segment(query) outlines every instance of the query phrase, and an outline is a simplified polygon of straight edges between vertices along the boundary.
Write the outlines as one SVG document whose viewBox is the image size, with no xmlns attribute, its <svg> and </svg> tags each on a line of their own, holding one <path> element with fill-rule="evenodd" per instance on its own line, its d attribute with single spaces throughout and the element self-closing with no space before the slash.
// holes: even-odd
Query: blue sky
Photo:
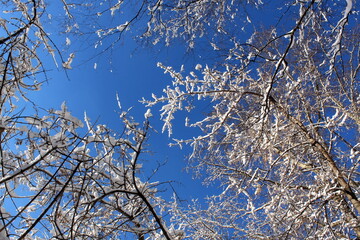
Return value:
<svg viewBox="0 0 360 240">
<path fill-rule="evenodd" d="M 103 45 L 95 49 L 95 41 L 99 40 L 91 27 L 92 25 L 110 27 L 127 21 L 132 15 L 137 6 L 126 6 L 124 11 L 120 11 L 112 18 L 109 12 L 104 12 L 101 18 L 83 18 L 82 12 L 76 15 L 82 31 L 93 31 L 93 34 L 82 36 L 59 34 L 59 31 L 64 31 L 64 18 L 62 8 L 51 2 L 47 11 L 52 14 L 52 19 L 48 21 L 43 20 L 47 30 L 66 60 L 70 53 L 74 52 L 76 56 L 72 64 L 72 69 L 65 71 L 61 66 L 61 62 L 58 57 L 59 69 L 53 62 L 51 56 L 44 56 L 49 82 L 44 84 L 41 91 L 30 94 L 31 98 L 40 106 L 46 109 L 52 108 L 57 109 L 65 101 L 73 115 L 83 120 L 85 110 L 92 121 L 105 124 L 118 132 L 122 130 L 118 116 L 119 111 L 116 100 L 117 92 L 124 110 L 133 107 L 131 113 L 138 122 L 142 122 L 147 108 L 138 101 L 143 98 L 151 99 L 151 93 L 155 93 L 159 97 L 162 93 L 162 89 L 171 84 L 170 76 L 164 74 L 162 69 L 157 67 L 158 61 L 179 71 L 183 64 L 187 72 L 192 71 L 198 63 L 211 66 L 218 64 L 225 56 L 217 57 L 221 52 L 215 52 L 209 42 L 221 40 L 218 44 L 232 45 L 230 39 L 222 39 L 214 35 L 206 35 L 196 43 L 195 50 L 188 52 L 185 41 L 179 40 L 174 41 L 169 47 L 164 47 L 161 43 L 155 46 L 145 47 L 132 38 L 145 27 L 146 17 L 135 25 L 131 25 L 130 30 L 121 35 L 121 39 L 107 52 L 99 53 L 119 37 L 115 34 L 103 40 Z M 186 166 L 186 157 L 190 152 L 190 148 L 185 148 L 181 150 L 177 147 L 168 148 L 168 144 L 172 142 L 167 133 L 161 133 L 162 124 L 158 110 L 160 106 L 156 106 L 152 111 L 154 116 L 151 120 L 151 124 L 157 132 L 151 131 L 147 148 L 152 154 L 144 154 L 144 170 L 149 171 L 159 163 L 166 163 L 155 176 L 153 180 L 168 181 L 174 181 L 181 184 L 173 184 L 181 199 L 202 198 L 222 190 L 201 186 L 201 180 L 194 180 L 191 173 L 187 173 L 183 170 Z M 261 11 L 261 18 L 258 12 L 250 8 L 239 15 L 249 14 L 254 25 L 277 25 L 281 15 L 275 16 L 274 7 L 285 7 L 277 2 L 270 6 L 266 5 Z M 184 117 L 178 114 L 174 122 L 173 138 L 192 138 L 196 129 L 184 128 Z M 234 36 L 245 39 L 249 37 L 254 30 L 248 21 L 243 22 L 239 21 L 239 25 L 228 26 Z M 197 108 L 196 114 L 210 111 L 208 103 Z M 67 36 L 71 42 L 70 46 L 65 45 Z M 192 111 L 191 119 L 197 118 Z M 280 27 L 281 31 L 289 31 Z M 95 70 L 93 64 L 97 65 Z"/>
<path fill-rule="evenodd" d="M 30 93 L 30 97 L 40 106 L 46 109 L 58 109 L 65 100 L 73 115 L 83 120 L 85 110 L 92 121 L 105 124 L 118 132 L 122 130 L 118 116 L 119 111 L 116 100 L 117 92 L 124 110 L 133 107 L 131 113 L 137 121 L 142 122 L 147 109 L 139 101 L 142 97 L 150 99 L 153 92 L 159 97 L 162 93 L 162 89 L 171 84 L 171 79 L 169 75 L 165 75 L 161 69 L 156 66 L 158 61 L 179 71 L 182 64 L 188 72 L 193 70 L 198 63 L 211 66 L 218 63 L 218 59 L 223 60 L 224 56 L 217 58 L 218 52 L 214 51 L 209 42 L 221 40 L 218 44 L 233 44 L 227 39 L 222 39 L 209 33 L 197 41 L 195 51 L 187 52 L 186 42 L 179 40 L 174 41 L 169 47 L 164 47 L 162 43 L 155 46 L 144 47 L 133 39 L 145 25 L 146 17 L 131 27 L 109 51 L 99 54 L 99 52 L 114 41 L 119 36 L 114 35 L 105 40 L 100 48 L 94 49 L 95 41 L 99 40 L 94 32 L 92 25 L 109 27 L 123 23 L 131 18 L 138 6 L 127 5 L 112 18 L 109 12 L 104 12 L 101 18 L 84 18 L 81 12 L 75 15 L 75 21 L 79 22 L 81 31 L 93 31 L 93 34 L 82 36 L 59 34 L 59 31 L 64 31 L 64 13 L 60 1 L 50 2 L 44 17 L 43 22 L 50 36 L 62 53 L 65 61 L 71 52 L 75 53 L 75 58 L 72 64 L 73 69 L 65 71 L 58 56 L 58 69 L 50 56 L 44 56 L 49 81 L 43 85 L 42 90 L 34 93 Z M 202 198 L 222 190 L 201 186 L 201 180 L 192 178 L 192 174 L 184 171 L 186 164 L 186 157 L 190 152 L 190 148 L 185 148 L 181 150 L 177 147 L 168 148 L 168 144 L 172 142 L 167 133 L 161 133 L 162 123 L 158 110 L 160 106 L 156 106 L 152 111 L 154 116 L 151 120 L 151 125 L 159 132 L 151 131 L 147 148 L 152 154 L 144 154 L 144 170 L 149 171 L 157 166 L 157 162 L 166 163 L 154 177 L 154 180 L 167 181 L 176 181 L 174 185 L 178 194 L 183 199 Z M 241 12 L 240 15 L 249 14 L 255 26 L 260 22 L 271 25 L 278 23 L 279 17 L 274 17 L 273 7 L 284 6 L 274 3 L 272 7 L 266 6 L 261 11 L 261 17 L 255 17 L 260 13 L 249 8 L 247 12 Z M 173 138 L 192 138 L 196 129 L 184 128 L 184 116 L 177 117 L 174 122 Z M 236 36 L 245 39 L 250 36 L 254 30 L 249 22 L 239 20 L 239 26 L 233 25 L 229 26 L 232 33 Z M 210 111 L 208 103 L 196 109 L 197 114 Z M 48 21 L 45 17 L 48 13 L 52 15 L 52 19 Z M 67 36 L 71 42 L 70 46 L 65 45 Z M 191 119 L 197 118 L 192 111 Z M 94 64 L 98 66 L 94 70 Z M 43 54 L 47 54 L 45 49 Z"/>
<path fill-rule="evenodd" d="M 138 122 L 142 122 L 147 108 L 139 101 L 142 97 L 150 99 L 152 94 L 161 95 L 163 88 L 171 83 L 171 77 L 164 74 L 162 69 L 156 66 L 159 61 L 178 70 L 183 63 L 190 69 L 203 59 L 198 54 L 183 54 L 187 51 L 182 44 L 168 48 L 160 49 L 156 47 L 150 48 L 144 48 L 131 38 L 131 33 L 127 33 L 112 51 L 96 56 L 96 49 L 90 47 L 76 52 L 76 47 L 82 44 L 76 41 L 76 37 L 70 39 L 75 46 L 75 59 L 71 65 L 73 69 L 65 71 L 54 64 L 48 55 L 45 66 L 48 71 L 49 81 L 43 85 L 41 91 L 30 93 L 30 98 L 34 100 L 37 105 L 46 109 L 59 109 L 62 102 L 66 101 L 68 107 L 74 116 L 83 119 L 85 110 L 91 121 L 107 125 L 116 131 L 122 131 L 121 121 L 118 116 L 119 110 L 116 99 L 117 92 L 124 110 L 133 107 L 130 113 Z M 217 190 L 201 186 L 201 180 L 193 178 L 191 173 L 185 173 L 186 157 L 190 152 L 190 148 L 167 147 L 171 140 L 168 136 L 167 132 L 161 133 L 162 124 L 158 110 L 160 106 L 152 108 L 153 116 L 150 121 L 156 132 L 151 130 L 146 150 L 150 151 L 150 154 L 143 154 L 144 162 L 143 161 L 144 171 L 150 171 L 156 167 L 158 163 L 165 163 L 152 180 L 165 181 L 174 181 L 172 185 L 181 199 L 190 201 L 192 197 L 202 199 Z M 185 137 L 191 137 L 193 133 L 190 128 L 184 128 L 184 120 L 183 116 L 174 121 L 177 126 L 174 130 L 174 136 L 178 138 Z M 53 39 L 64 49 L 65 36 L 53 35 Z M 169 198 L 172 194 L 170 185 L 165 185 L 169 192 L 164 196 Z M 47 29 L 56 31 L 55 24 L 51 24 Z M 63 53 L 65 60 L 69 53 L 69 49 Z M 96 62 L 97 68 L 93 69 Z"/>
<path fill-rule="evenodd" d="M 206 36 L 197 43 L 194 51 L 188 53 L 184 41 L 176 41 L 169 47 L 165 47 L 160 44 L 146 48 L 138 43 L 133 38 L 143 26 L 141 21 L 124 33 L 120 41 L 108 51 L 98 55 L 100 51 L 110 44 L 118 36 L 113 36 L 103 42 L 103 46 L 95 50 L 93 41 L 97 41 L 96 34 L 83 37 L 58 34 L 58 30 L 62 31 L 64 18 L 62 8 L 51 2 L 47 11 L 52 14 L 52 19 L 48 21 L 43 21 L 48 32 L 61 51 L 65 61 L 71 52 L 75 53 L 76 57 L 71 65 L 73 69 L 65 71 L 62 67 L 57 68 L 50 56 L 45 56 L 46 61 L 45 66 L 48 71 L 49 82 L 43 85 L 42 90 L 34 93 L 30 93 L 31 98 L 40 106 L 46 109 L 52 108 L 57 109 L 65 101 L 73 115 L 83 120 L 85 110 L 90 120 L 107 125 L 117 131 L 122 131 L 118 115 L 119 111 L 116 100 L 117 92 L 124 110 L 133 107 L 131 113 L 139 123 L 144 120 L 145 106 L 138 101 L 142 98 L 151 98 L 151 92 L 158 96 L 162 94 L 162 89 L 171 84 L 171 79 L 169 75 L 165 75 L 162 70 L 155 65 L 160 62 L 177 70 L 184 64 L 186 71 L 192 71 L 198 63 L 204 65 L 217 63 L 216 53 L 209 42 L 211 38 L 217 36 Z M 147 160 L 144 164 L 144 170 L 149 171 L 154 168 L 158 162 L 166 163 L 154 177 L 154 180 L 178 182 L 173 184 L 179 196 L 183 199 L 197 198 L 201 199 L 220 190 L 201 186 L 201 180 L 193 179 L 191 174 L 184 171 L 186 164 L 186 157 L 190 152 L 190 148 L 185 148 L 181 150 L 177 147 L 168 148 L 168 144 L 172 142 L 167 133 L 161 133 L 162 123 L 158 112 L 160 105 L 151 110 L 154 116 L 151 120 L 151 124 L 157 132 L 151 131 L 147 148 L 152 154 L 142 155 Z M 105 12 L 100 19 L 85 19 L 89 22 L 83 23 L 84 19 L 80 18 L 74 20 L 81 22 L 83 27 L 91 29 L 91 24 L 107 26 L 126 22 L 133 13 L 137 6 L 129 6 L 123 9 L 130 11 L 118 12 L 112 19 L 109 12 Z M 173 138 L 191 138 L 197 129 L 184 128 L 184 115 L 178 117 L 174 122 Z M 239 26 L 232 26 L 232 30 L 237 34 L 241 33 L 246 38 L 249 33 L 241 31 Z M 197 109 L 197 115 L 209 110 L 207 103 Z M 67 36 L 71 42 L 70 46 L 65 46 Z M 61 67 L 61 62 L 58 57 L 58 63 Z M 223 41 L 223 45 L 231 42 Z M 270 12 L 272 8 L 265 8 Z M 255 20 L 263 21 L 263 18 Z M 85 41 L 88 36 L 89 42 Z M 95 70 L 93 64 L 97 65 Z M 192 112 L 192 119 L 195 117 Z M 272 20 L 277 21 L 277 17 Z"/>
<path fill-rule="evenodd" d="M 116 131 L 122 131 L 123 126 L 118 116 L 120 111 L 116 101 L 116 94 L 118 94 L 124 110 L 133 107 L 130 113 L 138 122 L 142 122 L 147 108 L 138 101 L 144 97 L 150 99 L 153 92 L 158 96 L 162 95 L 162 89 L 171 84 L 171 77 L 164 74 L 162 69 L 157 67 L 157 63 L 161 61 L 164 65 L 173 67 L 178 71 L 181 65 L 185 65 L 186 72 L 192 71 L 198 63 L 212 66 L 223 60 L 224 56 L 217 58 L 216 54 L 221 54 L 213 50 L 209 41 L 220 41 L 219 44 L 230 45 L 231 41 L 209 34 L 197 42 L 196 50 L 188 53 L 184 42 L 176 41 L 169 47 L 164 47 L 160 45 L 144 47 L 131 38 L 139 32 L 137 28 L 141 23 L 131 27 L 114 46 L 110 50 L 98 55 L 99 51 L 115 40 L 117 36 L 110 37 L 101 48 L 95 49 L 96 34 L 91 35 L 89 43 L 85 38 L 72 35 L 65 36 L 57 33 L 61 29 L 62 19 L 54 16 L 53 20 L 45 23 L 45 27 L 61 52 L 66 60 L 70 53 L 76 54 L 71 70 L 64 70 L 58 57 L 59 68 L 46 53 L 40 53 L 47 70 L 48 82 L 44 84 L 41 91 L 28 94 L 34 100 L 38 106 L 48 109 L 52 108 L 59 109 L 62 103 L 66 102 L 70 111 L 78 118 L 83 119 L 85 111 L 93 122 L 105 124 Z M 184 128 L 184 113 L 178 113 L 174 123 L 175 127 L 173 136 L 169 137 L 167 133 L 161 133 L 162 124 L 158 110 L 160 105 L 152 109 L 153 117 L 149 120 L 155 130 L 150 132 L 146 152 L 141 156 L 144 173 L 143 181 L 158 164 L 164 164 L 154 176 L 152 180 L 161 182 L 174 181 L 172 184 L 181 200 L 200 199 L 200 203 L 204 203 L 204 198 L 221 192 L 221 187 L 215 185 L 207 187 L 201 185 L 201 179 L 194 179 L 191 172 L 186 174 L 185 170 L 187 157 L 190 152 L 190 148 L 179 149 L 178 147 L 167 147 L 172 142 L 171 137 L 180 138 L 192 138 L 196 133 L 196 129 Z M 264 23 L 265 30 L 271 25 L 277 26 L 279 22 L 279 11 L 274 11 L 270 6 L 265 6 L 261 16 L 254 10 L 248 12 L 255 26 L 259 26 L 259 22 Z M 243 23 L 239 21 L 239 26 L 231 26 L 230 28 L 234 35 L 241 41 L 249 37 L 254 30 L 249 23 Z M 119 17 L 112 19 L 108 16 L 101 19 L 100 25 L 111 25 L 111 21 L 123 24 L 130 13 L 119 13 Z M 200 114 L 211 111 L 211 105 L 206 101 L 197 106 L 197 110 L 191 113 L 191 121 Z M 281 21 L 282 26 L 278 26 L 278 35 L 285 33 L 294 27 L 294 22 L 287 22 Z M 159 194 L 168 200 L 172 193 L 171 185 L 163 185 L 169 191 Z M 252 74 L 256 75 L 256 63 L 252 63 Z M 64 45 L 67 36 L 71 42 L 70 46 Z M 49 11 L 59 12 L 50 6 Z M 245 24 L 245 30 L 241 30 L 241 24 Z M 284 7 L 281 12 L 287 11 Z M 277 13 L 278 17 L 273 16 Z"/>
</svg>

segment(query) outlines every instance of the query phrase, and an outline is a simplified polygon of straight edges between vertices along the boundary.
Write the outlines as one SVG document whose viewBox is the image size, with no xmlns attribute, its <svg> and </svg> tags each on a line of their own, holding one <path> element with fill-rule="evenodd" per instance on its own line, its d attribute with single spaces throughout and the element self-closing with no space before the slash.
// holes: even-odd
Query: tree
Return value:
<svg viewBox="0 0 360 240">
<path fill-rule="evenodd" d="M 27 91 L 39 90 L 43 81 L 48 79 L 40 52 L 40 46 L 45 44 L 45 48 L 55 61 L 60 57 L 64 68 L 71 69 L 72 53 L 67 60 L 63 60 L 61 52 L 40 23 L 47 8 L 43 1 L 8 1 L 1 2 L 8 10 L 9 16 L 1 19 L 1 33 L 6 35 L 0 39 L 1 53 L 1 108 L 0 143 L 1 169 L 0 184 L 1 188 L 0 231 L 0 239 L 99 239 L 122 238 L 131 233 L 141 239 L 146 237 L 172 239 L 181 233 L 167 227 L 161 215 L 157 212 L 161 210 L 162 199 L 157 196 L 157 188 L 161 183 L 141 179 L 141 170 L 140 155 L 143 151 L 149 127 L 148 111 L 142 124 L 137 123 L 125 110 L 119 114 L 124 129 L 118 133 L 101 124 L 91 124 L 86 116 L 83 122 L 71 115 L 64 102 L 59 110 L 43 110 L 32 102 L 33 111 L 29 113 L 29 109 L 17 110 L 22 101 L 31 101 L 27 97 Z"/>
<path fill-rule="evenodd" d="M 119 237 L 127 231 L 137 235 L 138 239 L 153 238 L 227 239 L 237 237 L 253 239 L 342 239 L 360 238 L 360 208 L 359 91 L 359 33 L 356 2 L 351 0 L 317 1 L 284 1 L 278 6 L 279 2 L 212 0 L 176 1 L 107 1 L 103 5 L 62 1 L 69 21 L 68 33 L 82 32 L 81 17 L 103 20 L 107 11 L 115 20 L 92 32 L 98 37 L 98 44 L 108 42 L 101 50 L 112 48 L 130 27 L 146 25 L 135 32 L 141 39 L 155 44 L 171 46 L 178 39 L 185 41 L 190 51 L 207 45 L 216 60 L 202 61 L 190 72 L 159 64 L 172 78 L 172 85 L 165 88 L 163 95 L 153 94 L 152 99 L 142 101 L 149 107 L 160 103 L 164 129 L 172 135 L 172 122 L 178 111 L 187 111 L 186 126 L 200 129 L 201 134 L 191 139 L 174 139 L 177 145 L 190 144 L 193 150 L 188 162 L 198 175 L 204 176 L 206 184 L 219 184 L 223 190 L 221 194 L 209 197 L 206 209 L 196 202 L 185 207 L 176 199 L 171 203 L 163 202 L 155 188 L 158 184 L 141 180 L 137 175 L 140 170 L 139 157 L 149 127 L 148 118 L 141 127 L 125 111 L 121 116 L 125 130 L 118 134 L 101 125 L 92 125 L 85 117 L 86 130 L 79 130 L 83 123 L 71 115 L 64 104 L 60 110 L 48 111 L 41 115 L 38 107 L 33 115 L 15 110 L 14 98 L 26 97 L 26 91 L 39 89 L 39 72 L 45 72 L 37 50 L 41 43 L 55 59 L 60 57 L 64 68 L 71 69 L 72 54 L 66 61 L 40 23 L 46 8 L 42 1 L 2 1 L 16 17 L 2 18 L 1 25 L 6 37 L 0 38 L 2 71 L 1 112 L 1 183 L 4 207 L 12 201 L 15 211 L 1 208 L 2 237 L 52 237 L 61 239 Z M 208 106 L 208 113 L 199 120 L 192 122 L 194 111 L 204 100 Z M 172 218 L 166 222 L 160 214 L 163 206 L 169 207 Z M 118 11 L 124 7 L 132 8 L 133 15 L 126 19 Z M 27 196 L 19 196 L 19 189 L 26 189 Z"/>
<path fill-rule="evenodd" d="M 359 137 L 359 32 L 355 1 L 283 1 L 284 6 L 276 10 L 274 1 L 261 4 L 261 2 L 224 1 L 187 1 L 176 4 L 171 10 L 179 13 L 180 17 L 161 22 L 164 26 L 160 32 L 176 32 L 183 31 L 195 38 L 207 30 L 206 23 L 220 31 L 211 41 L 214 50 L 227 54 L 219 65 L 213 67 L 197 65 L 194 71 L 189 73 L 159 64 L 172 78 L 172 86 L 168 86 L 161 97 L 154 95 L 152 100 L 143 100 L 149 106 L 162 103 L 161 116 L 170 135 L 176 111 L 189 111 L 189 117 L 200 101 L 206 101 L 212 106 L 205 117 L 186 125 L 200 129 L 202 134 L 192 139 L 176 140 L 177 145 L 190 144 L 194 149 L 189 161 L 196 172 L 204 176 L 207 183 L 219 182 L 224 190 L 220 195 L 209 197 L 207 210 L 195 204 L 183 209 L 174 204 L 175 218 L 185 226 L 189 237 L 196 239 L 227 239 L 237 235 L 253 239 L 308 239 L 312 238 L 331 239 L 360 238 Z M 246 27 L 242 35 L 232 35 L 231 29 L 240 23 L 247 21 L 253 29 Z M 270 7 L 274 11 L 268 19 L 265 12 L 261 14 L 265 20 L 250 18 L 253 12 L 261 12 Z M 238 14 L 240 4 L 246 5 L 248 15 L 242 19 Z M 220 40 L 229 37 L 234 45 L 229 48 Z M 191 38 L 190 48 L 197 41 Z"/>
</svg>

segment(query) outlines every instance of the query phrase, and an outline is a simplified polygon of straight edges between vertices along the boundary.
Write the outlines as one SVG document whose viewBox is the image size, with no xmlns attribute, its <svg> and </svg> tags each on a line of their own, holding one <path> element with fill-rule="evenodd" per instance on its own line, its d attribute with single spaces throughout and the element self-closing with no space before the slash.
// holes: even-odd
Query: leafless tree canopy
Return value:
<svg viewBox="0 0 360 240">
<path fill-rule="evenodd" d="M 16 108 L 18 98 L 27 100 L 26 92 L 38 90 L 47 76 L 38 48 L 45 48 L 59 68 L 70 69 L 74 54 L 64 57 L 47 33 L 42 23 L 49 13 L 48 1 L 1 0 L 6 13 L 0 20 L 1 122 L 1 172 L 0 180 L 1 192 L 1 239 L 49 239 L 107 239 L 124 237 L 128 232 L 140 239 L 360 239 L 360 147 L 359 143 L 360 113 L 359 79 L 360 59 L 358 4 L 355 0 L 268 1 L 254 0 L 166 0 L 78 2 L 60 1 L 68 33 L 94 36 L 96 47 L 108 42 L 103 51 L 115 46 L 122 37 L 135 27 L 138 38 L 153 44 L 170 46 L 179 39 L 190 49 L 207 46 L 208 51 L 212 51 L 217 60 L 197 64 L 195 69 L 158 63 L 172 82 L 165 89 L 143 99 L 145 106 L 160 105 L 164 131 L 175 138 L 175 145 L 189 144 L 193 149 L 188 166 L 205 179 L 205 183 L 219 183 L 223 193 L 208 197 L 205 207 L 195 201 L 187 206 L 176 201 L 164 203 L 156 189 L 158 184 L 140 178 L 140 157 L 149 127 L 148 112 L 144 124 L 138 124 L 125 110 L 119 115 L 124 128 L 119 133 L 99 124 L 92 124 L 86 116 L 83 122 L 71 115 L 64 103 L 59 110 L 42 111 L 34 105 L 35 113 L 29 114 Z M 187 127 L 200 129 L 200 134 L 190 139 L 177 139 L 172 133 L 173 121 L 178 111 L 184 111 L 187 116 L 184 120 Z M 91 32 L 83 30 L 82 21 L 89 19 L 95 23 L 108 18 L 114 19 L 105 27 L 98 26 Z M 193 121 L 197 108 L 203 102 L 209 103 L 208 112 L 199 120 Z M 172 218 L 163 219 L 164 208 Z M 124 16 L 125 9 L 132 13 Z"/>
</svg>

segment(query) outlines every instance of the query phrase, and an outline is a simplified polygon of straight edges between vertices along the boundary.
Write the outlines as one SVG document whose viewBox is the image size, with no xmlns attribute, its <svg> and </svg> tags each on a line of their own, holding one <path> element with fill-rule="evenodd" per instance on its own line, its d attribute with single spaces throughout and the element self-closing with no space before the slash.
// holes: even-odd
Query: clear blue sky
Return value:
<svg viewBox="0 0 360 240">
<path fill-rule="evenodd" d="M 148 48 L 141 47 L 132 37 L 138 32 L 137 26 L 141 26 L 141 22 L 137 25 L 133 26 L 110 51 L 96 56 L 99 51 L 93 47 L 95 43 L 89 42 L 84 42 L 85 37 L 78 40 L 76 36 L 68 36 L 71 41 L 70 48 L 64 45 L 66 36 L 56 34 L 62 27 L 62 7 L 54 5 L 49 5 L 48 11 L 53 15 L 52 20 L 46 23 L 46 27 L 52 38 L 57 43 L 60 50 L 64 50 L 63 55 L 65 61 L 70 52 L 75 52 L 76 56 L 72 64 L 73 69 L 67 71 L 67 76 L 61 67 L 57 69 L 49 56 L 45 66 L 48 70 L 49 82 L 43 86 L 42 90 L 30 95 L 38 105 L 46 109 L 57 108 L 65 101 L 73 115 L 82 119 L 85 111 L 92 121 L 105 124 L 115 130 L 122 131 L 118 114 L 119 110 L 115 99 L 118 92 L 123 109 L 133 107 L 131 113 L 137 121 L 143 122 L 146 109 L 139 101 L 142 97 L 150 99 L 153 92 L 158 96 L 162 94 L 162 89 L 171 83 L 170 75 L 164 75 L 162 70 L 156 66 L 158 61 L 166 65 L 171 66 L 178 70 L 183 63 L 187 71 L 192 71 L 197 63 L 211 65 L 216 64 L 216 54 L 210 45 L 208 36 L 197 44 L 196 51 L 187 53 L 185 43 L 180 41 L 168 47 L 157 46 Z M 151 132 L 147 149 L 154 155 L 142 155 L 150 162 L 144 162 L 144 170 L 153 169 L 157 162 L 166 163 L 155 176 L 155 179 L 162 181 L 175 181 L 182 184 L 173 184 L 182 199 L 202 198 L 218 190 L 203 187 L 200 180 L 192 180 L 192 175 L 184 172 L 186 165 L 186 157 L 190 149 L 181 150 L 176 147 L 169 148 L 168 145 L 171 140 L 166 133 L 161 133 L 162 122 L 159 118 L 158 108 L 151 109 L 154 116 L 151 120 L 151 124 L 159 133 Z M 184 115 L 175 120 L 174 138 L 184 138 L 194 136 L 192 129 L 184 128 Z M 121 12 L 112 19 L 108 11 L 107 16 L 102 16 L 101 21 L 97 24 L 107 26 L 114 22 L 123 23 L 131 16 L 132 12 Z M 247 12 L 255 21 L 264 22 L 264 18 L 271 19 L 267 24 L 277 24 L 278 17 L 274 17 L 273 7 L 265 7 L 261 18 L 256 18 L 252 12 Z M 232 26 L 233 31 L 247 38 L 252 31 L 247 33 L 240 30 L 240 26 Z M 198 115 L 208 110 L 205 103 L 203 108 L 197 109 Z M 114 38 L 104 42 L 104 46 L 110 43 Z M 90 41 L 97 39 L 95 35 Z M 98 64 L 95 71 L 94 63 Z M 75 19 L 81 22 L 85 19 Z M 89 21 L 89 26 L 94 23 Z M 57 62 L 61 66 L 61 61 Z"/>
<path fill-rule="evenodd" d="M 169 47 L 158 46 L 147 48 L 142 47 L 131 38 L 139 31 L 134 25 L 110 51 L 96 56 L 99 50 L 94 48 L 92 41 L 96 39 L 96 35 L 88 42 L 84 42 L 85 37 L 79 39 L 75 36 L 68 36 L 72 44 L 68 47 L 64 45 L 66 36 L 55 34 L 62 30 L 64 10 L 58 3 L 52 1 L 48 7 L 48 12 L 53 16 L 51 21 L 43 21 L 47 30 L 63 54 L 65 61 L 70 52 L 75 52 L 76 56 L 72 64 L 72 70 L 64 71 L 61 67 L 61 62 L 58 58 L 59 70 L 48 55 L 45 66 L 48 71 L 49 82 L 43 85 L 41 92 L 30 93 L 31 98 L 40 106 L 46 109 L 52 108 L 57 109 L 65 100 L 73 115 L 83 120 L 84 110 L 92 121 L 105 124 L 115 130 L 122 131 L 118 114 L 119 110 L 115 99 L 118 92 L 123 109 L 133 107 L 131 113 L 137 121 L 143 122 L 146 109 L 139 101 L 142 97 L 150 99 L 153 92 L 158 96 L 162 94 L 162 89 L 171 83 L 170 75 L 164 75 L 162 70 L 156 66 L 158 61 L 166 65 L 171 66 L 178 70 L 183 63 L 188 71 L 192 71 L 197 63 L 211 65 L 216 63 L 216 57 L 207 37 L 195 46 L 198 51 L 187 53 L 185 43 L 180 41 Z M 177 147 L 167 147 L 171 140 L 166 133 L 161 133 L 162 123 L 159 119 L 158 107 L 151 110 L 154 116 L 151 120 L 151 124 L 159 133 L 151 132 L 147 148 L 153 154 L 142 155 L 149 161 L 144 163 L 144 170 L 148 171 L 154 168 L 158 162 L 162 163 L 167 162 L 155 176 L 153 180 L 168 181 L 175 181 L 181 184 L 173 184 L 177 192 L 182 199 L 203 198 L 219 190 L 201 186 L 201 180 L 194 180 L 191 173 L 187 173 L 183 170 L 186 166 L 186 157 L 189 153 L 190 148 L 181 150 Z M 101 22 L 95 24 L 109 26 L 113 23 L 123 23 L 128 20 L 134 6 L 129 8 L 129 12 L 121 12 L 112 19 L 108 12 L 101 17 Z M 184 138 L 193 136 L 195 130 L 184 127 L 184 115 L 175 120 L 174 138 Z M 200 107 L 197 111 L 199 115 L 208 110 L 205 103 L 204 108 Z M 240 26 L 232 26 L 233 30 L 239 34 Z M 266 8 L 268 13 L 263 13 L 263 17 L 271 12 L 272 8 Z M 89 20 L 88 26 L 83 24 L 82 26 L 89 27 L 94 23 Z M 110 43 L 114 38 L 104 42 L 105 46 Z M 75 19 L 75 20 L 83 23 L 84 19 Z M 95 71 L 94 63 L 98 64 Z M 240 33 L 247 37 L 245 32 Z M 140 21 L 137 26 L 142 26 Z M 263 22 L 263 18 L 258 20 Z"/>
<path fill-rule="evenodd" d="M 138 122 L 142 122 L 147 109 L 139 101 L 142 97 L 151 99 L 151 92 L 161 96 L 163 87 L 170 84 L 171 79 L 169 75 L 164 75 L 163 70 L 156 66 L 159 61 L 178 70 L 183 63 L 191 70 L 202 58 L 197 54 L 184 54 L 186 48 L 181 45 L 161 49 L 140 47 L 133 39 L 130 32 L 122 37 L 124 37 L 112 51 L 93 58 L 96 53 L 95 48 L 88 48 L 81 51 L 76 51 L 77 47 L 83 44 L 70 36 L 76 56 L 71 65 L 73 69 L 67 71 L 67 76 L 61 67 L 57 68 L 48 55 L 45 66 L 48 70 L 49 82 L 44 84 L 41 91 L 30 93 L 30 97 L 41 107 L 48 109 L 59 109 L 62 102 L 66 101 L 69 109 L 75 117 L 83 119 L 85 110 L 91 120 L 108 126 L 117 131 L 122 131 L 121 121 L 118 116 L 119 111 L 116 99 L 116 93 L 118 93 L 123 109 L 133 108 L 130 112 Z M 147 148 L 152 154 L 142 155 L 146 160 L 143 164 L 145 172 L 155 168 L 158 163 L 166 163 L 154 177 L 153 180 L 166 181 L 175 181 L 173 185 L 181 199 L 204 198 L 216 190 L 201 186 L 201 180 L 193 179 L 191 174 L 184 171 L 186 164 L 186 157 L 189 153 L 190 148 L 181 150 L 177 147 L 167 147 L 171 140 L 166 133 L 161 133 L 162 123 L 160 116 L 155 107 L 152 112 L 151 124 L 158 133 L 151 130 Z M 178 126 L 184 126 L 184 117 L 175 121 L 178 127 L 174 129 L 174 134 L 177 138 L 193 136 L 191 129 Z M 52 35 L 53 39 L 57 42 L 60 49 L 64 49 L 65 36 Z M 56 24 L 52 23 L 47 30 L 56 31 Z M 64 52 L 64 59 L 68 57 L 69 52 Z M 166 185 L 171 195 L 170 186 Z M 97 68 L 93 69 L 96 62 Z"/>
</svg>

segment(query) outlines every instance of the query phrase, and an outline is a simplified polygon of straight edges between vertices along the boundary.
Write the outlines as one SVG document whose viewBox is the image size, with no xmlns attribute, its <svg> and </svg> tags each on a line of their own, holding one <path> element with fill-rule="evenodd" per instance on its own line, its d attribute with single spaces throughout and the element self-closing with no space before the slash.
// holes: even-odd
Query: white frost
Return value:
<svg viewBox="0 0 360 240">
<path fill-rule="evenodd" d="M 127 22 L 125 23 L 120 25 L 116 27 L 118 31 L 122 31 L 126 29 L 128 27 L 129 23 Z"/>
<path fill-rule="evenodd" d="M 71 64 L 73 60 L 73 59 L 75 56 L 75 54 L 73 53 L 71 53 L 67 61 L 63 63 L 63 67 L 66 69 L 72 69 Z"/>
<path fill-rule="evenodd" d="M 71 40 L 67 37 L 66 38 L 66 45 L 70 45 L 71 44 Z"/>
<path fill-rule="evenodd" d="M 151 109 L 147 109 L 146 113 L 144 115 L 145 118 L 147 119 L 153 116 L 151 112 Z"/>
</svg>

